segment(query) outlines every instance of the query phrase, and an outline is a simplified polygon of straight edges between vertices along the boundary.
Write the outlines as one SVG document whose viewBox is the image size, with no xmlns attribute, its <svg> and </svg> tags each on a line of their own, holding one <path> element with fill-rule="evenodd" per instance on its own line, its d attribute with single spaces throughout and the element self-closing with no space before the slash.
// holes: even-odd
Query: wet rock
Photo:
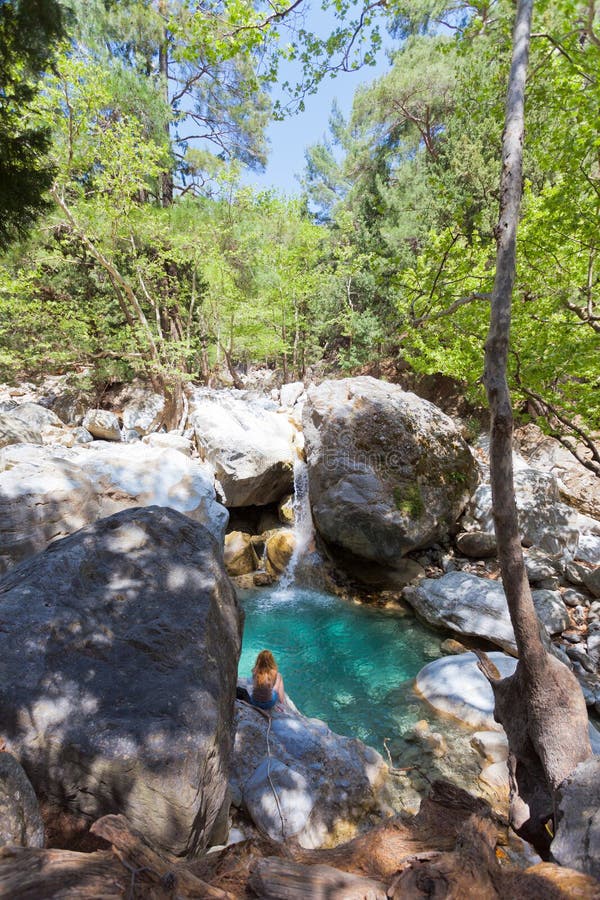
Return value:
<svg viewBox="0 0 600 900">
<path fill-rule="evenodd" d="M 286 529 L 280 529 L 269 536 L 266 542 L 266 546 L 267 558 L 274 571 L 278 574 L 284 572 L 288 565 L 292 556 L 295 546 L 295 537 L 293 531 Z"/>
<path fill-rule="evenodd" d="M 432 404 L 393 385 L 368 377 L 327 381 L 309 389 L 303 417 L 309 475 L 310 499 L 315 526 L 326 542 L 341 551 L 388 566 L 394 566 L 408 552 L 447 538 L 477 481 L 475 462 L 453 421 Z"/>
<path fill-rule="evenodd" d="M 96 439 L 119 442 L 121 439 L 121 435 L 118 418 L 115 414 L 106 410 L 100 409 L 92 409 L 87 412 L 85 416 L 82 424 L 92 435 Z"/>
<path fill-rule="evenodd" d="M 37 799 L 32 786 L 23 768 L 12 754 L 0 751 L 0 848 L 12 844 L 25 847 L 36 847 L 40 848 L 44 846 L 44 828 Z"/>
<path fill-rule="evenodd" d="M 456 640 L 451 638 L 447 638 L 441 643 L 440 648 L 444 654 L 454 655 L 466 652 L 466 648 L 463 644 Z"/>
<path fill-rule="evenodd" d="M 232 576 L 241 576 L 251 574 L 256 567 L 255 561 L 255 557 L 252 550 L 251 535 L 237 531 L 228 533 L 225 537 L 224 560 L 228 574 Z"/>
<path fill-rule="evenodd" d="M 294 505 L 294 494 L 288 494 L 278 503 L 278 511 L 279 521 L 284 525 L 289 526 L 293 526 L 295 518 Z"/>
<path fill-rule="evenodd" d="M 177 512 L 155 507 L 129 510 L 99 521 L 52 545 L 48 550 L 17 566 L 0 581 L 0 656 L 5 674 L 0 685 L 0 735 L 29 773 L 35 790 L 77 822 L 82 818 L 90 822 L 108 812 L 121 813 L 156 846 L 175 854 L 194 853 L 203 848 L 225 798 L 231 745 L 231 727 L 241 630 L 240 613 L 232 587 L 223 567 L 220 548 L 206 529 Z"/>
</svg>

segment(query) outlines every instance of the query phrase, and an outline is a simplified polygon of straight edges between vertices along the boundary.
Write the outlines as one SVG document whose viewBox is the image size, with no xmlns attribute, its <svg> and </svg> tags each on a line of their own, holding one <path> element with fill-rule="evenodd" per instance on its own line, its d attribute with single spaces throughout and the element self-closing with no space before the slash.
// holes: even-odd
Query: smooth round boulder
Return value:
<svg viewBox="0 0 600 900">
<path fill-rule="evenodd" d="M 434 405 L 394 385 L 369 377 L 359 377 L 325 382 L 309 389 L 303 417 L 311 505 L 315 526 L 326 543 L 347 553 L 393 567 L 408 552 L 445 539 L 451 532 L 478 480 L 476 462 L 454 422 Z"/>
<path fill-rule="evenodd" d="M 241 614 L 233 588 L 224 568 L 220 546 L 205 527 L 168 508 L 129 509 L 101 520 L 51 545 L 46 551 L 18 565 L 0 580 L 0 664 L 0 737 L 24 767 L 50 818 L 72 817 L 73 828 L 82 818 L 90 823 L 106 813 L 120 813 L 156 847 L 177 855 L 192 855 L 204 849 L 226 797 L 237 669 L 241 643 Z"/>
<path fill-rule="evenodd" d="M 121 439 L 121 435 L 118 418 L 115 414 L 109 411 L 101 409 L 92 409 L 87 412 L 83 420 L 82 426 L 89 431 L 95 439 L 119 442 Z"/>
<path fill-rule="evenodd" d="M 230 576 L 235 577 L 246 575 L 251 573 L 256 569 L 255 558 L 252 547 L 251 535 L 238 531 L 228 533 L 225 537 L 224 556 L 224 560 L 227 571 Z"/>
</svg>

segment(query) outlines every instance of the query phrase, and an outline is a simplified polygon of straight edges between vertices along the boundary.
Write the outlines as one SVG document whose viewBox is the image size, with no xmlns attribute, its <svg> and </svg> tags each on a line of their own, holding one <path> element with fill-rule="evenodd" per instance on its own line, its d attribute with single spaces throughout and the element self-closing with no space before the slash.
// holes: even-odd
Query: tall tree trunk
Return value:
<svg viewBox="0 0 600 900">
<path fill-rule="evenodd" d="M 168 0 L 158 0 L 158 11 L 163 24 L 161 25 L 162 31 L 160 38 L 158 54 L 159 70 L 159 77 L 164 100 L 169 106 L 169 92 L 168 71 L 169 67 L 167 22 L 168 16 Z M 174 189 L 173 174 L 170 170 L 160 173 L 160 201 L 163 207 L 171 206 L 173 200 Z M 167 145 L 170 146 L 170 124 L 167 120 L 165 127 Z"/>
<path fill-rule="evenodd" d="M 496 232 L 497 244 L 496 272 L 491 304 L 491 318 L 485 353 L 485 383 L 491 415 L 490 458 L 494 517 L 499 561 L 519 655 L 516 671 L 512 677 L 502 680 L 484 655 L 480 657 L 480 666 L 492 684 L 495 696 L 495 715 L 505 728 L 509 742 L 509 769 L 511 781 L 511 821 L 518 833 L 532 842 L 541 855 L 548 856 L 552 828 L 547 822 L 553 818 L 555 790 L 579 763 L 591 755 L 586 705 L 578 682 L 570 670 L 545 649 L 526 574 L 521 546 L 513 479 L 512 452 L 513 418 L 507 376 L 512 294 L 516 270 L 516 241 L 522 186 L 522 164 L 524 129 L 524 97 L 529 49 L 533 0 L 519 0 L 513 43 L 513 56 L 508 89 L 502 151 L 502 170 L 500 186 L 500 215 Z"/>
</svg>

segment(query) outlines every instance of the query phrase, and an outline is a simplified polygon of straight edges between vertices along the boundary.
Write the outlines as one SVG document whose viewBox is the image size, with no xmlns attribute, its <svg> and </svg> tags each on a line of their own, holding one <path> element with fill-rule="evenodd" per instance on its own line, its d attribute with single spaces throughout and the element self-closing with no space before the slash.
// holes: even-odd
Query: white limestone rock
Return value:
<svg viewBox="0 0 600 900">
<path fill-rule="evenodd" d="M 454 571 L 435 579 L 429 578 L 423 579 L 416 585 L 410 585 L 403 590 L 403 598 L 411 604 L 419 616 L 435 627 L 447 628 L 459 634 L 485 638 L 511 653 L 516 653 L 516 644 L 503 588 L 500 582 L 483 578 L 467 573 Z"/>
<path fill-rule="evenodd" d="M 92 409 L 87 412 L 85 416 L 82 424 L 92 435 L 95 439 L 119 442 L 121 441 L 121 435 L 118 418 L 115 414 L 109 411 L 101 409 Z"/>
<path fill-rule="evenodd" d="M 247 395 L 240 391 L 197 389 L 191 401 L 189 421 L 193 427 L 199 452 L 212 466 L 224 497 L 225 506 L 232 507 L 263 505 L 277 501 L 293 488 L 293 464 L 296 454 L 293 444 L 295 430 L 284 414 L 277 411 L 277 407 L 269 401 Z"/>
</svg>

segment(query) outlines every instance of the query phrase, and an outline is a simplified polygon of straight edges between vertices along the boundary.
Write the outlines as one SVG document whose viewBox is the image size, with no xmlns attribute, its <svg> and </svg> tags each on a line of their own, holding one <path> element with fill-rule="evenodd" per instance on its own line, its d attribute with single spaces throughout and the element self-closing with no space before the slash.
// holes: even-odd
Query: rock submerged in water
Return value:
<svg viewBox="0 0 600 900">
<path fill-rule="evenodd" d="M 450 533 L 477 483 L 478 477 L 475 461 L 454 422 L 434 405 L 395 386 L 367 376 L 324 382 L 309 390 L 303 416 L 309 474 L 310 497 L 315 527 L 328 544 L 361 558 L 390 566 L 396 565 L 404 554 L 443 539 Z"/>
<path fill-rule="evenodd" d="M 51 812 L 90 822 L 109 812 L 121 813 L 154 844 L 174 854 L 192 854 L 205 846 L 226 796 L 234 695 L 241 638 L 240 610 L 223 565 L 220 548 L 205 528 L 173 510 L 154 507 L 124 511 L 99 521 L 62 540 L 13 569 L 0 582 L 0 658 L 4 672 L 0 687 L 0 735 L 26 770 L 39 797 L 44 797 Z"/>
</svg>

